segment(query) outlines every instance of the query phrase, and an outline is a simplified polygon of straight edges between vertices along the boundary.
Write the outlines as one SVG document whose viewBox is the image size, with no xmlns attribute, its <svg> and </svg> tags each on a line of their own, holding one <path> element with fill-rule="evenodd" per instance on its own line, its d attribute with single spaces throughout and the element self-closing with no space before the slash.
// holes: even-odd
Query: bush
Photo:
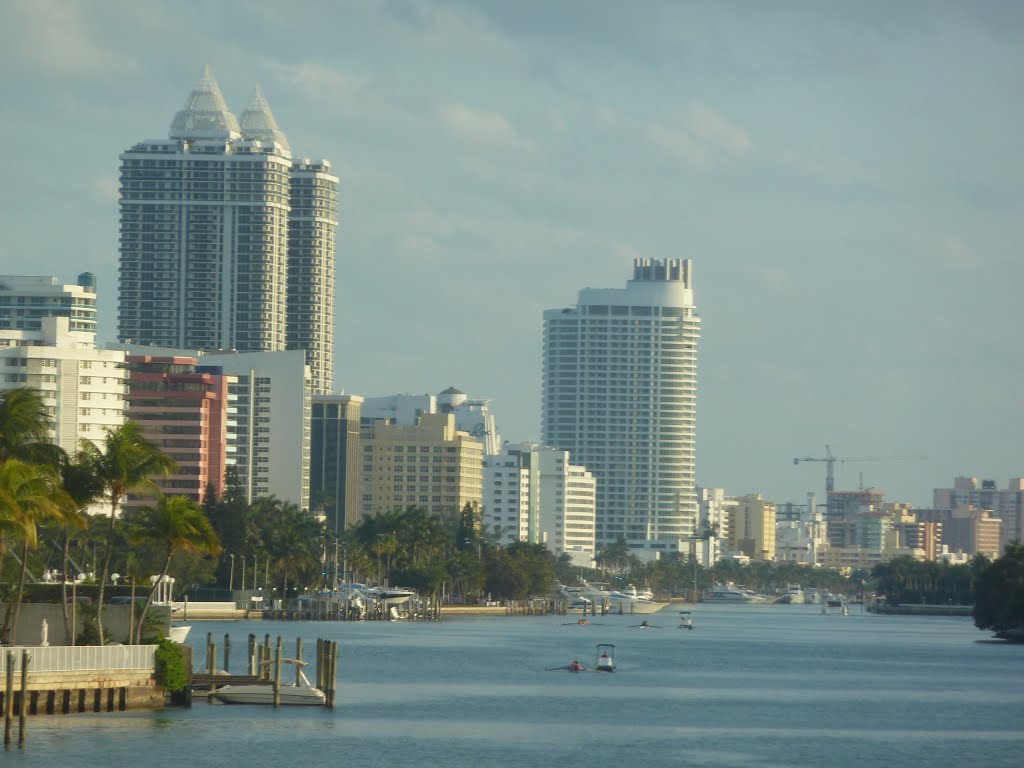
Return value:
<svg viewBox="0 0 1024 768">
<path fill-rule="evenodd" d="M 157 682 L 167 691 L 173 693 L 183 691 L 188 684 L 188 676 L 185 663 L 185 656 L 183 647 L 169 639 L 165 638 L 159 641 L 157 649 L 155 653 Z"/>
</svg>

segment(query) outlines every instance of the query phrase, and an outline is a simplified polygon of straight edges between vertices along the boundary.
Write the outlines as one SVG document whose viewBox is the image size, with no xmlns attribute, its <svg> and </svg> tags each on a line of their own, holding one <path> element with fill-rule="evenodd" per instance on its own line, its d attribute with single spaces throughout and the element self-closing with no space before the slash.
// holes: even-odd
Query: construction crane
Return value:
<svg viewBox="0 0 1024 768">
<path fill-rule="evenodd" d="M 826 462 L 826 493 L 834 492 L 834 466 L 836 462 L 879 461 L 891 461 L 924 460 L 924 456 L 900 456 L 878 457 L 837 457 L 832 454 L 830 446 L 826 444 L 824 457 L 815 457 L 793 458 L 794 465 L 804 462 Z"/>
</svg>

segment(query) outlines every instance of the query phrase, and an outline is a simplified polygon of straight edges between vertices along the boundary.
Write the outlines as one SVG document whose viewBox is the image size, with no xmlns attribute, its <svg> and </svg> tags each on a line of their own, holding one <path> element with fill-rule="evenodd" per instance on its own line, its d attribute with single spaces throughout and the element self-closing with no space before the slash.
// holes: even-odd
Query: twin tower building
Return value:
<svg viewBox="0 0 1024 768">
<path fill-rule="evenodd" d="M 331 394 L 333 386 L 333 339 L 338 180 L 326 160 L 295 159 L 262 94 L 257 90 L 239 118 L 230 112 L 208 69 L 170 125 L 169 138 L 138 143 L 121 156 L 119 338 L 122 343 L 209 352 L 303 350 L 312 376 L 312 394 Z M 585 466 L 597 478 L 596 541 L 599 546 L 624 538 L 636 549 L 674 550 L 697 531 L 697 501 L 695 481 L 696 360 L 700 323 L 694 303 L 690 260 L 636 260 L 626 289 L 583 289 L 575 307 L 544 312 L 542 443 L 569 452 L 574 464 Z"/>
<path fill-rule="evenodd" d="M 335 249 L 338 181 L 327 160 L 296 159 L 258 88 L 239 118 L 230 112 L 212 75 L 207 68 L 183 108 L 172 120 L 168 139 L 142 141 L 120 156 L 120 252 L 118 333 L 121 342 L 168 348 L 252 352 L 304 349 L 315 394 L 332 390 L 334 361 Z"/>
</svg>

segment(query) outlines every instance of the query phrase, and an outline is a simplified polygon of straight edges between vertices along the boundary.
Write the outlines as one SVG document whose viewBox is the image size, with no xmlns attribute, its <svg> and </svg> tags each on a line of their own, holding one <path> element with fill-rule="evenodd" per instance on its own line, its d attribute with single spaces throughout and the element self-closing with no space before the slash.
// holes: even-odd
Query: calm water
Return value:
<svg viewBox="0 0 1024 768">
<path fill-rule="evenodd" d="M 144 766 L 148 768 L 207 766 L 430 766 L 460 768 L 487 766 L 824 766 L 1021 766 L 1024 757 L 1024 647 L 987 643 L 968 619 L 937 617 L 822 616 L 816 606 L 698 606 L 693 631 L 678 629 L 674 610 L 645 618 L 663 628 L 640 629 L 636 616 L 597 618 L 590 626 L 564 625 L 565 618 L 460 618 L 440 623 L 194 623 L 191 641 L 202 644 L 208 631 L 233 634 L 233 661 L 242 664 L 247 632 L 282 634 L 288 643 L 302 635 L 309 657 L 316 636 L 340 641 L 339 705 L 336 711 L 222 706 L 197 702 L 193 709 L 129 715 L 88 715 L 31 719 L 28 750 L 2 755 L 3 766 Z M 615 643 L 618 671 L 615 675 L 543 671 L 576 658 L 592 665 L 596 643 Z"/>
</svg>

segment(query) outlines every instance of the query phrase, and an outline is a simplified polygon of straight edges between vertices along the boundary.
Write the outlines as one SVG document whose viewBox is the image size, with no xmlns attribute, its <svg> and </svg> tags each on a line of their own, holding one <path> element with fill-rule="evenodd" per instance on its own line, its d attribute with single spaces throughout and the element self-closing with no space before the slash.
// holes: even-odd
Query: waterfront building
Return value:
<svg viewBox="0 0 1024 768">
<path fill-rule="evenodd" d="M 821 552 L 828 547 L 828 542 L 825 522 L 814 493 L 807 493 L 807 505 L 800 505 L 789 502 L 777 505 L 776 512 L 776 562 L 795 562 L 814 565 L 819 562 Z"/>
<path fill-rule="evenodd" d="M 1011 542 L 1024 538 L 1024 478 L 1010 478 L 1006 489 L 1000 489 L 996 481 L 969 477 L 957 477 L 954 481 L 953 488 L 933 489 L 933 507 L 937 510 L 950 511 L 957 507 L 968 506 L 991 511 L 993 517 L 1002 521 L 1000 549 Z"/>
<path fill-rule="evenodd" d="M 520 541 L 544 545 L 556 555 L 568 553 L 577 566 L 592 567 L 595 550 L 596 480 L 585 467 L 572 465 L 568 452 L 530 443 L 504 445 L 500 455 L 486 457 L 484 461 L 483 523 L 486 529 L 493 532 L 499 545 Z"/>
<path fill-rule="evenodd" d="M 574 307 L 544 311 L 542 443 L 568 451 L 575 462 L 588 468 L 597 480 L 596 544 L 599 548 L 624 538 L 636 555 L 652 560 L 664 552 L 686 551 L 699 519 L 695 480 L 697 352 L 700 324 L 693 298 L 692 262 L 684 259 L 635 259 L 632 278 L 624 289 L 582 289 Z"/>
<path fill-rule="evenodd" d="M 310 424 L 312 405 L 312 387 L 310 370 L 302 350 L 284 350 L 272 352 L 204 352 L 200 350 L 187 350 L 131 344 L 109 344 L 111 348 L 120 349 L 130 354 L 163 357 L 197 357 L 200 370 L 219 369 L 220 375 L 231 377 L 228 383 L 226 466 L 232 468 L 234 477 L 247 501 L 271 494 L 305 509 L 309 504 Z"/>
<path fill-rule="evenodd" d="M 362 428 L 360 439 L 362 454 L 360 468 L 360 518 L 413 506 L 420 507 L 435 516 L 458 513 L 469 503 L 479 512 L 482 502 L 483 468 L 483 448 L 480 442 L 456 428 L 454 414 L 422 414 L 415 425 L 393 424 L 380 420 Z"/>
<path fill-rule="evenodd" d="M 710 568 L 722 557 L 722 543 L 728 539 L 729 531 L 729 511 L 736 506 L 736 500 L 727 496 L 723 488 L 708 488 L 698 487 L 697 492 L 698 499 L 699 521 L 695 535 L 699 540 L 691 544 L 693 554 L 698 557 L 703 567 Z"/>
<path fill-rule="evenodd" d="M 991 559 L 997 558 L 1001 553 L 1000 546 L 1002 521 L 994 516 L 989 509 L 979 509 L 969 505 L 958 505 L 950 511 L 948 520 L 943 527 L 944 543 L 952 550 L 959 550 L 970 554 L 979 553 Z"/>
<path fill-rule="evenodd" d="M 12 330 L 0 328 L 0 391 L 26 386 L 39 390 L 50 421 L 52 441 L 69 454 L 75 454 L 83 439 L 92 441 L 102 448 L 105 443 L 106 431 L 124 424 L 126 414 L 127 373 L 124 352 L 96 348 L 92 329 L 71 331 L 72 317 L 51 315 L 38 318 L 39 329 Z"/>
<path fill-rule="evenodd" d="M 78 334 L 88 334 L 95 338 L 96 318 L 96 279 L 92 273 L 85 272 L 79 275 L 76 284 L 62 284 L 56 276 L 36 276 L 0 275 L 0 330 L 9 330 L 31 332 L 25 338 L 31 338 L 31 333 L 42 333 L 42 318 L 56 316 L 69 318 L 68 331 Z"/>
<path fill-rule="evenodd" d="M 291 148 L 258 89 L 239 120 L 230 112 L 208 69 L 172 121 L 168 138 L 139 142 L 120 156 L 120 244 L 118 338 L 123 342 L 178 349 L 256 352 L 303 349 L 317 391 L 330 392 L 333 373 L 333 313 L 337 178 L 331 175 L 327 161 L 292 160 Z"/>
<path fill-rule="evenodd" d="M 742 553 L 752 560 L 766 562 L 775 561 L 776 513 L 775 504 L 764 500 L 760 494 L 751 494 L 737 498 L 735 507 L 729 510 L 729 531 L 727 541 L 728 548 L 732 551 Z"/>
<path fill-rule="evenodd" d="M 361 454 L 360 447 L 360 420 L 363 398 L 353 395 L 321 395 L 313 395 L 312 406 L 310 452 L 310 488 L 311 510 L 325 514 L 328 530 L 337 533 L 359 521 L 360 499 L 359 487 Z"/>
<path fill-rule="evenodd" d="M 209 488 L 219 499 L 224 492 L 228 427 L 228 391 L 235 378 L 224 375 L 218 366 L 200 366 L 198 357 L 138 355 L 129 354 L 125 359 L 129 370 L 127 416 L 139 424 L 143 436 L 152 441 L 178 464 L 173 475 L 153 477 L 153 481 L 164 495 L 184 495 L 200 504 Z M 128 509 L 152 503 L 152 499 L 129 496 L 124 506 Z"/>
<path fill-rule="evenodd" d="M 450 413 L 455 416 L 456 429 L 471 435 L 483 444 L 485 456 L 497 455 L 501 449 L 501 440 L 489 400 L 472 398 L 453 386 L 436 395 L 426 394 L 422 395 L 400 394 L 377 397 L 369 397 L 364 400 L 361 413 L 362 423 L 367 426 L 379 420 L 385 420 L 392 424 L 412 426 L 416 424 L 420 416 L 427 414 Z"/>
</svg>

